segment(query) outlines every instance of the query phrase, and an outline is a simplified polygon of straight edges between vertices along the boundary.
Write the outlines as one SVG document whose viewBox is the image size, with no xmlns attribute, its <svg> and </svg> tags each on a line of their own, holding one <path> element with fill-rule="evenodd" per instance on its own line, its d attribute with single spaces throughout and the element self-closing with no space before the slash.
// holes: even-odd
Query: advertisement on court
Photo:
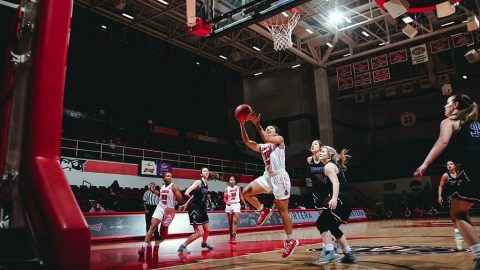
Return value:
<svg viewBox="0 0 480 270">
<path fill-rule="evenodd" d="M 103 213 L 84 213 L 85 218 L 90 229 L 92 240 L 103 240 L 123 238 L 140 237 L 145 236 L 146 230 L 144 213 L 138 212 L 130 212 L 122 213 L 107 212 Z M 169 227 L 169 235 L 179 235 L 188 234 L 193 232 L 193 228 L 190 224 L 188 213 L 184 212 L 178 212 Z M 315 223 L 319 216 L 318 210 L 290 210 L 290 214 L 293 224 L 300 225 L 311 225 Z M 226 213 L 222 211 L 208 212 L 210 227 L 212 231 L 228 233 L 228 221 Z M 253 211 L 241 212 L 238 224 L 239 231 L 246 230 L 255 230 L 259 215 Z M 280 228 L 284 226 L 280 216 L 275 210 L 262 226 L 262 228 Z M 366 216 L 363 209 L 354 209 L 350 217 L 349 221 L 359 221 L 366 220 Z"/>
</svg>

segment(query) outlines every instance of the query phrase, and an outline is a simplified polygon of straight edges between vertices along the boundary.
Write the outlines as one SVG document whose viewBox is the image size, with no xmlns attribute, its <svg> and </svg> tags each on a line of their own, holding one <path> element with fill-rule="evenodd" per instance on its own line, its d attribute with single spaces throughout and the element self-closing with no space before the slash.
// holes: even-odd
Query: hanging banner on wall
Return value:
<svg viewBox="0 0 480 270">
<path fill-rule="evenodd" d="M 372 70 L 388 66 L 388 59 L 387 54 L 386 54 L 371 58 L 371 64 Z"/>
<path fill-rule="evenodd" d="M 395 51 L 390 53 L 390 63 L 392 64 L 396 64 L 402 62 L 404 62 L 408 60 L 407 51 L 406 49 L 402 49 L 402 50 Z"/>
<path fill-rule="evenodd" d="M 424 44 L 410 48 L 412 60 L 412 64 L 414 65 L 426 62 L 428 61 L 428 57 L 426 44 Z"/>
<path fill-rule="evenodd" d="M 458 34 L 452 36 L 453 44 L 453 45 L 455 48 L 465 46 L 471 44 L 473 44 L 473 37 L 470 31 L 466 33 L 462 33 Z"/>
<path fill-rule="evenodd" d="M 141 170 L 140 174 L 142 175 L 153 176 L 157 176 L 157 165 L 154 161 L 142 160 L 141 165 Z"/>
<path fill-rule="evenodd" d="M 337 78 L 341 78 L 349 76 L 353 75 L 352 74 L 352 68 L 351 64 L 349 64 L 347 65 L 341 66 L 336 68 L 337 74 Z"/>
<path fill-rule="evenodd" d="M 364 73 L 355 75 L 355 86 L 360 86 L 364 85 L 369 84 L 371 83 L 371 79 L 370 72 L 366 72 Z"/>
<path fill-rule="evenodd" d="M 430 44 L 432 53 L 436 53 L 448 50 L 450 49 L 449 39 L 448 37 L 437 40 L 431 41 Z"/>
<path fill-rule="evenodd" d="M 385 67 L 387 68 L 378 69 L 380 70 L 375 70 L 372 72 L 373 76 L 373 81 L 376 82 L 374 83 L 379 82 L 391 79 L 390 78 L 390 72 L 389 67 Z"/>
<path fill-rule="evenodd" d="M 353 63 L 353 68 L 354 74 L 358 74 L 369 70 L 369 63 L 368 59 L 366 60 L 364 60 Z"/>
<path fill-rule="evenodd" d="M 344 78 L 339 78 L 338 81 L 338 87 L 340 91 L 343 90 L 353 88 L 353 78 L 351 77 L 346 77 Z"/>
<path fill-rule="evenodd" d="M 157 173 L 160 175 L 167 172 L 172 172 L 172 167 L 171 163 L 163 162 L 158 162 L 157 165 Z"/>
</svg>

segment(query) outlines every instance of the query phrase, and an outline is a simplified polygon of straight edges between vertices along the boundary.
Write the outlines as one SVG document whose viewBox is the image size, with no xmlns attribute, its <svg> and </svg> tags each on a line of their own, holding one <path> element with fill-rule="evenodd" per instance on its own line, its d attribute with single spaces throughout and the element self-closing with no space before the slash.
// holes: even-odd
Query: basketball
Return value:
<svg viewBox="0 0 480 270">
<path fill-rule="evenodd" d="M 249 105 L 245 104 L 238 105 L 235 111 L 235 118 L 241 123 L 245 122 L 251 114 L 252 113 L 252 109 Z"/>
</svg>

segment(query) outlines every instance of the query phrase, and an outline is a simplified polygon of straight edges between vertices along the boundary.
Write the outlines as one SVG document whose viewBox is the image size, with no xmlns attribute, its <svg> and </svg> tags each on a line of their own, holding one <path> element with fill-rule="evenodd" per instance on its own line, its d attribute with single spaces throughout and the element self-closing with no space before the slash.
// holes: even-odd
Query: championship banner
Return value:
<svg viewBox="0 0 480 270">
<path fill-rule="evenodd" d="M 375 70 L 372 72 L 373 78 L 374 83 L 384 81 L 390 79 L 390 74 L 389 67 L 388 67 L 377 70 Z"/>
<path fill-rule="evenodd" d="M 449 39 L 448 37 L 432 41 L 430 42 L 431 50 L 432 53 L 436 53 L 448 50 L 450 49 Z"/>
<path fill-rule="evenodd" d="M 351 77 L 347 77 L 343 78 L 338 78 L 338 88 L 340 91 L 343 90 L 353 88 L 353 78 Z"/>
<path fill-rule="evenodd" d="M 354 74 L 357 74 L 365 72 L 369 70 L 369 62 L 367 58 L 366 60 L 364 60 L 353 63 L 353 68 Z"/>
<path fill-rule="evenodd" d="M 396 63 L 404 62 L 408 60 L 407 51 L 406 49 L 402 49 L 402 50 L 395 51 L 390 53 L 390 63 L 393 64 L 398 64 Z"/>
<path fill-rule="evenodd" d="M 453 44 L 454 48 L 465 46 L 471 44 L 473 44 L 473 37 L 470 31 L 466 33 L 462 33 L 458 34 L 452 36 Z"/>
<path fill-rule="evenodd" d="M 142 160 L 141 165 L 141 169 L 140 173 L 141 175 L 150 176 L 157 176 L 157 165 L 154 161 Z"/>
<path fill-rule="evenodd" d="M 137 237 L 144 237 L 146 232 L 145 229 L 145 215 L 141 212 L 97 212 L 95 213 L 84 213 L 86 221 L 90 229 L 92 241 L 101 240 L 108 240 Z M 193 233 L 193 228 L 190 224 L 187 212 L 177 212 L 169 228 L 169 235 L 183 235 Z M 293 224 L 299 226 L 309 226 L 314 225 L 319 216 L 319 211 L 312 209 L 308 210 L 290 210 L 290 214 Z M 224 233 L 228 233 L 228 219 L 226 213 L 221 211 L 208 212 L 210 228 L 212 232 Z M 258 230 L 256 225 L 259 215 L 253 211 L 243 212 L 239 215 L 238 226 L 239 231 Z M 283 228 L 283 224 L 280 216 L 276 210 L 272 214 L 261 227 L 263 229 L 270 229 Z M 348 222 L 363 221 L 367 220 L 364 209 L 354 208 Z"/>
<path fill-rule="evenodd" d="M 336 68 L 337 74 L 337 78 L 341 78 L 349 76 L 353 75 L 352 74 L 352 68 L 351 64 L 349 64 L 347 65 L 341 66 Z"/>
<path fill-rule="evenodd" d="M 366 85 L 371 83 L 371 79 L 370 72 L 366 72 L 364 73 L 355 75 L 355 86 L 359 86 Z"/>
<path fill-rule="evenodd" d="M 371 58 L 371 64 L 372 70 L 377 69 L 379 68 L 388 66 L 388 59 L 387 54 L 386 54 Z"/>
<path fill-rule="evenodd" d="M 412 59 L 412 64 L 414 65 L 426 62 L 428 61 L 427 49 L 425 44 L 424 44 L 410 48 Z"/>
</svg>

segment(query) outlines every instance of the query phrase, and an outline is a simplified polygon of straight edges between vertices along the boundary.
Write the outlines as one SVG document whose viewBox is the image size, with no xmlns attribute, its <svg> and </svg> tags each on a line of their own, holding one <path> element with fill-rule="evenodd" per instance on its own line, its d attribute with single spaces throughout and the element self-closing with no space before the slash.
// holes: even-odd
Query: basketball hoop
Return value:
<svg viewBox="0 0 480 270">
<path fill-rule="evenodd" d="M 276 51 L 283 50 L 293 47 L 292 38 L 292 32 L 299 20 L 301 16 L 299 12 L 296 8 L 292 8 L 292 9 L 282 12 L 270 18 L 259 23 L 264 26 L 269 30 L 272 35 L 273 40 L 274 44 L 274 48 Z"/>
</svg>

